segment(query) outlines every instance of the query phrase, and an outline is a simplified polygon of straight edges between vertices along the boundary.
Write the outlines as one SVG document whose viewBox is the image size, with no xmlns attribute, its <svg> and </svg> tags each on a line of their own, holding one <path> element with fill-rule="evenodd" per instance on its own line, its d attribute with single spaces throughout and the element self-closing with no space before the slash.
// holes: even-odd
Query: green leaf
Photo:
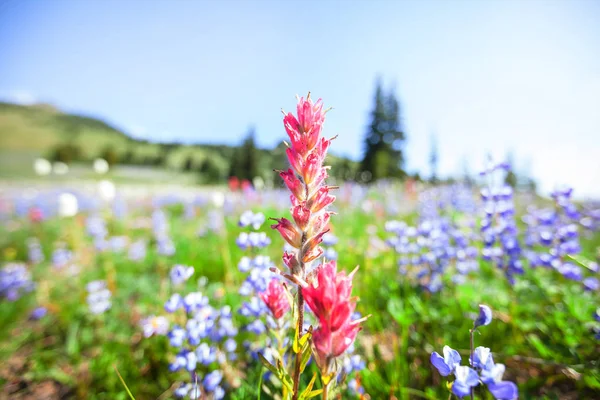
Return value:
<svg viewBox="0 0 600 400">
<path fill-rule="evenodd" d="M 305 399 L 309 399 L 317 396 L 323 393 L 323 389 L 318 389 L 310 392 L 303 397 L 302 398 L 303 400 Z"/>
<path fill-rule="evenodd" d="M 80 353 L 78 337 L 79 323 L 75 322 L 70 324 L 67 336 L 66 343 L 66 351 L 69 356 L 73 356 Z"/>
<path fill-rule="evenodd" d="M 413 310 L 407 307 L 404 302 L 400 298 L 396 297 L 392 297 L 388 302 L 387 307 L 388 311 L 392 317 L 396 320 L 396 322 L 402 326 L 407 326 L 413 323 Z"/>
<path fill-rule="evenodd" d="M 280 378 L 280 374 L 276 367 L 271 364 L 259 351 L 258 355 L 260 360 L 265 367 L 275 375 Z"/>
<path fill-rule="evenodd" d="M 300 370 L 301 374 L 305 369 L 307 364 L 310 359 L 312 352 L 312 351 L 308 342 L 303 350 L 301 361 Z"/>
<path fill-rule="evenodd" d="M 590 265 L 594 263 L 593 262 L 585 257 L 577 254 L 572 255 L 568 254 L 567 257 L 568 257 L 580 265 L 591 270 L 591 271 L 595 272 L 595 269 Z"/>
<path fill-rule="evenodd" d="M 312 336 L 313 328 L 311 324 L 306 334 L 303 335 L 299 340 L 299 344 L 304 348 L 305 345 Z"/>
<path fill-rule="evenodd" d="M 299 399 L 299 400 L 303 400 L 309 398 L 306 396 L 308 396 L 312 389 L 316 380 L 317 374 L 315 373 L 307 386 L 304 391 L 300 394 Z"/>
<path fill-rule="evenodd" d="M 552 351 L 546 347 L 539 337 L 537 335 L 531 334 L 527 336 L 527 337 L 530 343 L 535 347 L 538 352 L 543 358 L 547 358 L 552 356 Z"/>
<path fill-rule="evenodd" d="M 262 368 L 259 374 L 259 379 L 257 393 L 257 400 L 260 400 L 261 398 L 262 387 L 263 373 Z"/>
<path fill-rule="evenodd" d="M 118 370 L 115 364 L 113 367 L 115 370 L 121 382 L 125 389 L 131 400 L 135 400 L 135 398 L 132 394 L 124 380 Z"/>
</svg>

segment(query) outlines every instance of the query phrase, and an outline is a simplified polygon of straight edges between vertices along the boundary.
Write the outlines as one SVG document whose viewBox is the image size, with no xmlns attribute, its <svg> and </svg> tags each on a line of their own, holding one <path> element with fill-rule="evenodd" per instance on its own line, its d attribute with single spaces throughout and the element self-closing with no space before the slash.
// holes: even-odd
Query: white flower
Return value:
<svg viewBox="0 0 600 400">
<path fill-rule="evenodd" d="M 103 200 L 108 202 L 112 201 L 115 197 L 116 193 L 116 189 L 114 184 L 111 181 L 107 180 L 103 180 L 98 183 L 98 191 L 100 196 Z"/>
<path fill-rule="evenodd" d="M 109 170 L 109 165 L 107 161 L 101 158 L 99 158 L 94 160 L 93 167 L 94 171 L 99 174 L 104 174 L 108 172 Z"/>
<path fill-rule="evenodd" d="M 51 173 L 52 169 L 52 167 L 51 163 L 47 160 L 42 158 L 39 158 L 34 161 L 34 170 L 37 175 L 41 176 L 45 176 Z"/>
<path fill-rule="evenodd" d="M 61 193 L 58 198 L 58 212 L 61 217 L 71 217 L 77 214 L 78 210 L 78 200 L 73 194 L 69 193 Z"/>
</svg>

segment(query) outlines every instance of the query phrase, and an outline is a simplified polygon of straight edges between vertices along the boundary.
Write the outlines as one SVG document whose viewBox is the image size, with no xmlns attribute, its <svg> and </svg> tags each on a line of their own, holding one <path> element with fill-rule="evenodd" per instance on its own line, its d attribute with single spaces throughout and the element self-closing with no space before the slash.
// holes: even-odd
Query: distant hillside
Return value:
<svg viewBox="0 0 600 400">
<path fill-rule="evenodd" d="M 45 104 L 26 106 L 0 102 L 0 169 L 9 169 L 8 173 L 14 175 L 20 170 L 31 170 L 32 161 L 37 157 L 54 159 L 65 155 L 61 152 L 68 152 L 73 162 L 88 162 L 98 157 L 112 157 L 117 164 L 140 165 L 149 165 L 174 170 L 196 171 L 200 169 L 205 160 L 210 159 L 211 167 L 219 177 L 225 177 L 228 173 L 230 163 L 235 151 L 236 146 L 220 145 L 190 145 L 155 143 L 132 138 L 116 127 L 98 118 L 64 113 L 51 105 Z M 282 169 L 286 164 L 283 145 L 271 150 L 258 149 L 259 170 L 266 180 L 273 176 L 273 168 Z M 345 171 L 356 166 L 354 162 L 330 155 L 329 164 L 340 164 Z"/>
</svg>

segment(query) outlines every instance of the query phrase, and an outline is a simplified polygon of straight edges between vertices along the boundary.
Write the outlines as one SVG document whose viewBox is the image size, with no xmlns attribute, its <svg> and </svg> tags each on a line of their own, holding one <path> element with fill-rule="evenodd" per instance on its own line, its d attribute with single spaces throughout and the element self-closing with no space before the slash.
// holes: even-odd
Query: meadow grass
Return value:
<svg viewBox="0 0 600 400">
<path fill-rule="evenodd" d="M 221 233 L 210 232 L 200 238 L 196 232 L 205 223 L 208 207 L 196 207 L 196 218 L 183 219 L 183 207 L 176 205 L 165 208 L 169 218 L 171 235 L 177 250 L 172 257 L 160 256 L 151 244 L 143 262 L 130 261 L 125 253 L 97 252 L 85 231 L 85 215 L 61 219 L 53 218 L 36 225 L 24 218 L 10 218 L 0 226 L 0 256 L 3 262 L 27 259 L 27 239 L 33 236 L 41 241 L 46 261 L 31 268 L 36 290 L 14 302 L 1 301 L 0 306 L 0 381 L 6 393 L 18 386 L 18 393 L 33 393 L 42 382 L 52 382 L 61 397 L 95 399 L 129 399 L 116 368 L 136 399 L 170 398 L 174 382 L 185 380 L 186 373 L 169 373 L 168 365 L 173 353 L 164 337 L 143 338 L 139 324 L 144 316 L 164 314 L 163 305 L 170 293 L 169 270 L 175 263 L 195 266 L 194 276 L 186 284 L 186 289 L 195 290 L 198 277 L 206 276 L 209 283 L 202 290 L 215 306 L 228 304 L 236 311 L 244 298 L 237 291 L 245 276 L 236 267 L 244 253 L 234 242 L 241 229 L 236 224 L 244 205 L 225 216 L 225 230 Z M 507 364 L 506 378 L 518 383 L 522 398 L 600 398 L 599 344 L 591 331 L 592 316 L 599 303 L 597 293 L 584 292 L 579 283 L 568 280 L 550 269 L 527 269 L 514 286 L 508 283 L 502 272 L 486 262 L 461 285 L 454 285 L 447 273 L 441 292 L 428 293 L 412 285 L 398 273 L 396 254 L 388 249 L 378 249 L 376 238 L 386 238 L 383 226 L 390 215 L 342 205 L 332 220 L 334 233 L 340 240 L 336 246 L 339 268 L 349 271 L 359 264 L 360 269 L 354 280 L 354 293 L 361 298 L 357 309 L 364 315 L 371 314 L 357 340 L 357 352 L 366 358 L 367 368 L 359 373 L 361 384 L 372 399 L 449 398 L 445 382 L 430 365 L 429 356 L 447 343 L 468 359 L 470 318 L 481 302 L 494 309 L 494 323 L 476 337 L 477 345 L 492 347 L 496 361 Z M 108 210 L 103 211 L 111 236 L 126 235 L 132 240 L 143 238 L 153 244 L 149 230 L 134 224 L 151 213 L 148 202 L 134 206 L 124 220 L 114 219 Z M 268 394 L 258 395 L 263 369 L 260 364 L 252 364 L 233 372 L 241 385 L 227 394 L 230 399 L 270 398 Z M 91 315 L 86 304 L 85 283 L 104 278 L 113 293 L 111 309 L 100 315 Z M 55 269 L 50 262 L 54 245 L 63 241 L 76 254 L 81 273 L 73 276 Z M 283 242 L 266 224 L 262 228 L 273 241 L 266 252 L 279 266 Z M 600 243 L 600 235 L 582 238 L 583 254 L 592 259 Z M 29 313 L 37 305 L 46 305 L 50 314 L 38 321 L 29 321 Z M 281 209 L 254 205 L 252 210 L 273 218 L 282 214 Z M 411 207 L 393 218 L 414 222 L 417 216 Z M 478 398 L 492 398 L 479 388 L 476 392 Z M 234 318 L 240 327 L 245 321 L 234 312 Z M 312 373 L 303 375 L 308 381 Z"/>
</svg>

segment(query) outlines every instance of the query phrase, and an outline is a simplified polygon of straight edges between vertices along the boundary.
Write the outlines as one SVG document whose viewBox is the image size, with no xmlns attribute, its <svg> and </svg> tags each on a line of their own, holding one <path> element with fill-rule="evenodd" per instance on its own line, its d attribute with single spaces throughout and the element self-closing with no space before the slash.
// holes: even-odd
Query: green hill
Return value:
<svg viewBox="0 0 600 400">
<path fill-rule="evenodd" d="M 217 180 L 223 180 L 227 175 L 236 147 L 225 145 L 185 145 L 174 143 L 155 143 L 132 138 L 116 127 L 98 118 L 64 113 L 51 105 L 41 104 L 26 106 L 0 102 L 0 172 L 0 177 L 9 178 L 17 178 L 23 176 L 33 176 L 32 165 L 35 158 L 42 157 L 52 160 L 61 160 L 76 165 L 91 165 L 91 161 L 99 157 L 105 158 L 118 165 L 135 165 L 164 170 L 175 171 L 197 172 L 204 167 L 204 173 L 208 167 Z M 257 149 L 260 174 L 267 180 L 273 177 L 273 168 L 282 169 L 286 162 L 283 145 L 272 149 Z M 354 162 L 330 155 L 329 164 L 340 165 L 345 172 L 355 167 Z M 208 159 L 210 166 L 205 166 Z"/>
</svg>

